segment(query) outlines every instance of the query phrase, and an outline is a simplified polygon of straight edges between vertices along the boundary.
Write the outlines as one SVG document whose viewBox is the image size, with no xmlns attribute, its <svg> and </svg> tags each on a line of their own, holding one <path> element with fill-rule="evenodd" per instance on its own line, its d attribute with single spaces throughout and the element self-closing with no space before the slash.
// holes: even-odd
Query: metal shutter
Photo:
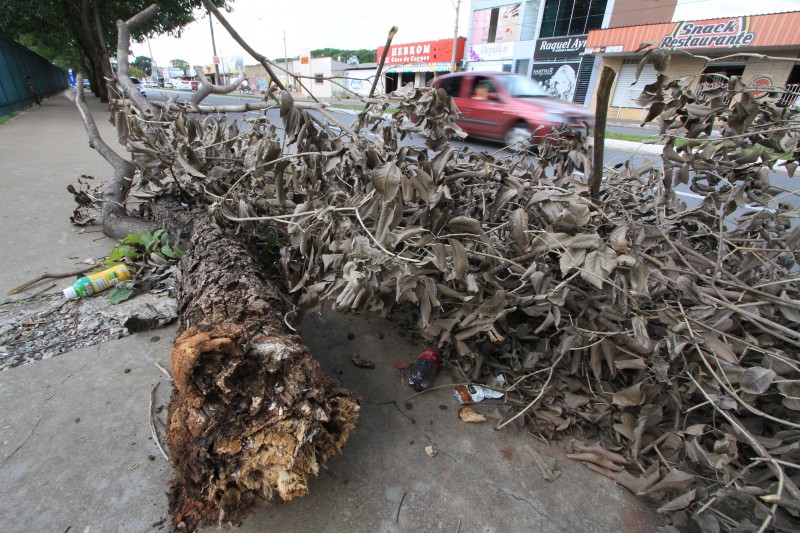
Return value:
<svg viewBox="0 0 800 533">
<path fill-rule="evenodd" d="M 585 102 L 594 65 L 594 56 L 588 55 L 583 58 L 578 69 L 576 88 L 575 93 L 573 98 L 573 102 L 581 104 L 588 103 Z"/>
<path fill-rule="evenodd" d="M 650 63 L 646 64 L 643 69 L 638 81 L 634 84 L 635 77 L 638 60 L 625 60 L 621 68 L 611 104 L 612 107 L 643 108 L 635 102 L 645 86 L 656 81 L 657 77 L 657 73 Z"/>
<path fill-rule="evenodd" d="M 530 61 L 528 58 L 523 60 L 516 60 L 515 64 L 514 73 L 523 75 L 527 77 L 529 68 Z"/>
</svg>

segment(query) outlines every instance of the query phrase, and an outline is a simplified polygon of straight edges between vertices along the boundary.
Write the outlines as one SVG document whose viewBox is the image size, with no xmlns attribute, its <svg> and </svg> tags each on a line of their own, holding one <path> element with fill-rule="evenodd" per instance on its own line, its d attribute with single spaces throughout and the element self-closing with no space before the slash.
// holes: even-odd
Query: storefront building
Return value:
<svg viewBox="0 0 800 533">
<path fill-rule="evenodd" d="M 609 116 L 626 119 L 641 120 L 647 111 L 635 103 L 644 86 L 655 81 L 657 74 L 651 64 L 645 66 L 638 80 L 634 85 L 637 64 L 647 49 L 637 52 L 642 43 L 653 42 L 655 47 L 671 51 L 670 65 L 666 73 L 669 77 L 695 76 L 692 86 L 701 99 L 704 92 L 726 82 L 728 77 L 737 75 L 750 87 L 774 88 L 783 92 L 778 104 L 794 105 L 800 92 L 800 65 L 789 61 L 773 61 L 736 54 L 757 53 L 777 57 L 799 58 L 800 51 L 800 11 L 784 13 L 629 26 L 589 31 L 585 53 L 600 58 L 600 66 L 610 66 L 616 71 L 617 77 L 612 92 Z M 694 54 L 713 58 L 708 64 Z"/>
<path fill-rule="evenodd" d="M 513 3 L 478 0 L 472 2 L 473 8 L 469 33 L 467 71 L 498 71 L 511 72 L 531 77 L 539 82 L 555 98 L 583 104 L 591 93 L 590 88 L 595 58 L 584 56 L 584 49 L 588 31 L 608 25 L 615 0 L 534 0 Z M 624 6 L 628 0 L 617 0 Z"/>
<path fill-rule="evenodd" d="M 513 72 L 527 76 L 530 72 L 530 65 L 540 20 L 543 0 L 533 0 L 521 2 L 482 0 L 472 0 L 471 5 L 470 25 L 468 32 L 467 53 L 465 70 L 484 72 Z"/>
<path fill-rule="evenodd" d="M 415 87 L 423 87 L 438 74 L 450 73 L 453 57 L 453 39 L 419 42 L 391 45 L 387 53 L 382 76 L 387 93 L 391 92 L 409 83 L 413 83 Z M 456 62 L 462 61 L 466 38 L 460 37 L 456 41 Z M 383 53 L 384 47 L 379 47 L 376 52 L 376 57 L 379 61 Z"/>
</svg>

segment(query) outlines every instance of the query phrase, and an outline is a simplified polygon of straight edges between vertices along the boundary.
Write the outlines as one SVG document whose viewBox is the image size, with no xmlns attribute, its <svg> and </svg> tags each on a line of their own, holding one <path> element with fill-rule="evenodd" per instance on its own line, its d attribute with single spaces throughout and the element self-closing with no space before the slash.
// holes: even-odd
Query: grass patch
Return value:
<svg viewBox="0 0 800 533">
<path fill-rule="evenodd" d="M 0 126 L 1 126 L 12 119 L 20 114 L 28 108 L 23 109 L 15 111 L 8 115 L 3 115 L 5 116 L 0 117 Z"/>
<path fill-rule="evenodd" d="M 612 139 L 640 143 L 646 141 L 657 141 L 662 137 L 658 135 L 647 136 L 606 131 L 606 139 Z M 791 159 L 792 155 L 790 152 L 784 153 L 780 153 L 768 148 L 766 150 L 770 157 L 776 157 L 780 159 Z M 765 148 L 761 146 L 753 146 L 755 147 L 746 148 L 745 152 L 749 153 L 755 151 L 760 151 Z M 685 139 L 675 139 L 675 146 L 681 146 L 687 142 Z M 720 140 L 722 139 L 711 139 L 711 141 Z"/>
</svg>

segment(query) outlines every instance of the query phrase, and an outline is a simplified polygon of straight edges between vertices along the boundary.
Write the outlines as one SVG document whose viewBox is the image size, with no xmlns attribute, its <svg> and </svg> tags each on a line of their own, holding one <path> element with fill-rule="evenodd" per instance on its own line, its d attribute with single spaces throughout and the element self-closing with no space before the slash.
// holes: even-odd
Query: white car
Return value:
<svg viewBox="0 0 800 533">
<path fill-rule="evenodd" d="M 141 82 L 138 78 L 134 77 L 130 77 L 130 79 L 134 86 L 140 93 L 141 95 L 147 97 L 146 92 Z"/>
<path fill-rule="evenodd" d="M 175 84 L 175 88 L 179 90 L 184 90 L 191 91 L 192 87 L 191 82 L 184 80 L 180 80 L 182 81 L 179 81 Z"/>
</svg>

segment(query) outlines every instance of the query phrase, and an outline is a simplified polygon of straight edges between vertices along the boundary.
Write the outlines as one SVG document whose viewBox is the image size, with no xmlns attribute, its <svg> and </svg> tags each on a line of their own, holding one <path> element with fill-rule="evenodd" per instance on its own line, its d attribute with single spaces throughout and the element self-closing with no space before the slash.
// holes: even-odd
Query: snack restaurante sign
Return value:
<svg viewBox="0 0 800 533">
<path fill-rule="evenodd" d="M 749 46 L 755 38 L 755 33 L 750 31 L 750 17 L 732 17 L 734 18 L 684 22 L 676 23 L 672 34 L 664 36 L 659 46 L 661 48 L 677 49 L 696 48 L 724 48 Z"/>
<path fill-rule="evenodd" d="M 640 52 L 642 43 L 655 42 L 660 48 L 669 50 L 684 49 L 696 50 L 701 49 L 742 49 L 762 47 L 794 49 L 800 47 L 800 10 L 796 11 L 765 15 L 758 15 L 666 23 L 648 24 L 637 26 L 610 28 L 590 31 L 586 42 L 586 54 L 606 54 L 626 52 Z"/>
</svg>

